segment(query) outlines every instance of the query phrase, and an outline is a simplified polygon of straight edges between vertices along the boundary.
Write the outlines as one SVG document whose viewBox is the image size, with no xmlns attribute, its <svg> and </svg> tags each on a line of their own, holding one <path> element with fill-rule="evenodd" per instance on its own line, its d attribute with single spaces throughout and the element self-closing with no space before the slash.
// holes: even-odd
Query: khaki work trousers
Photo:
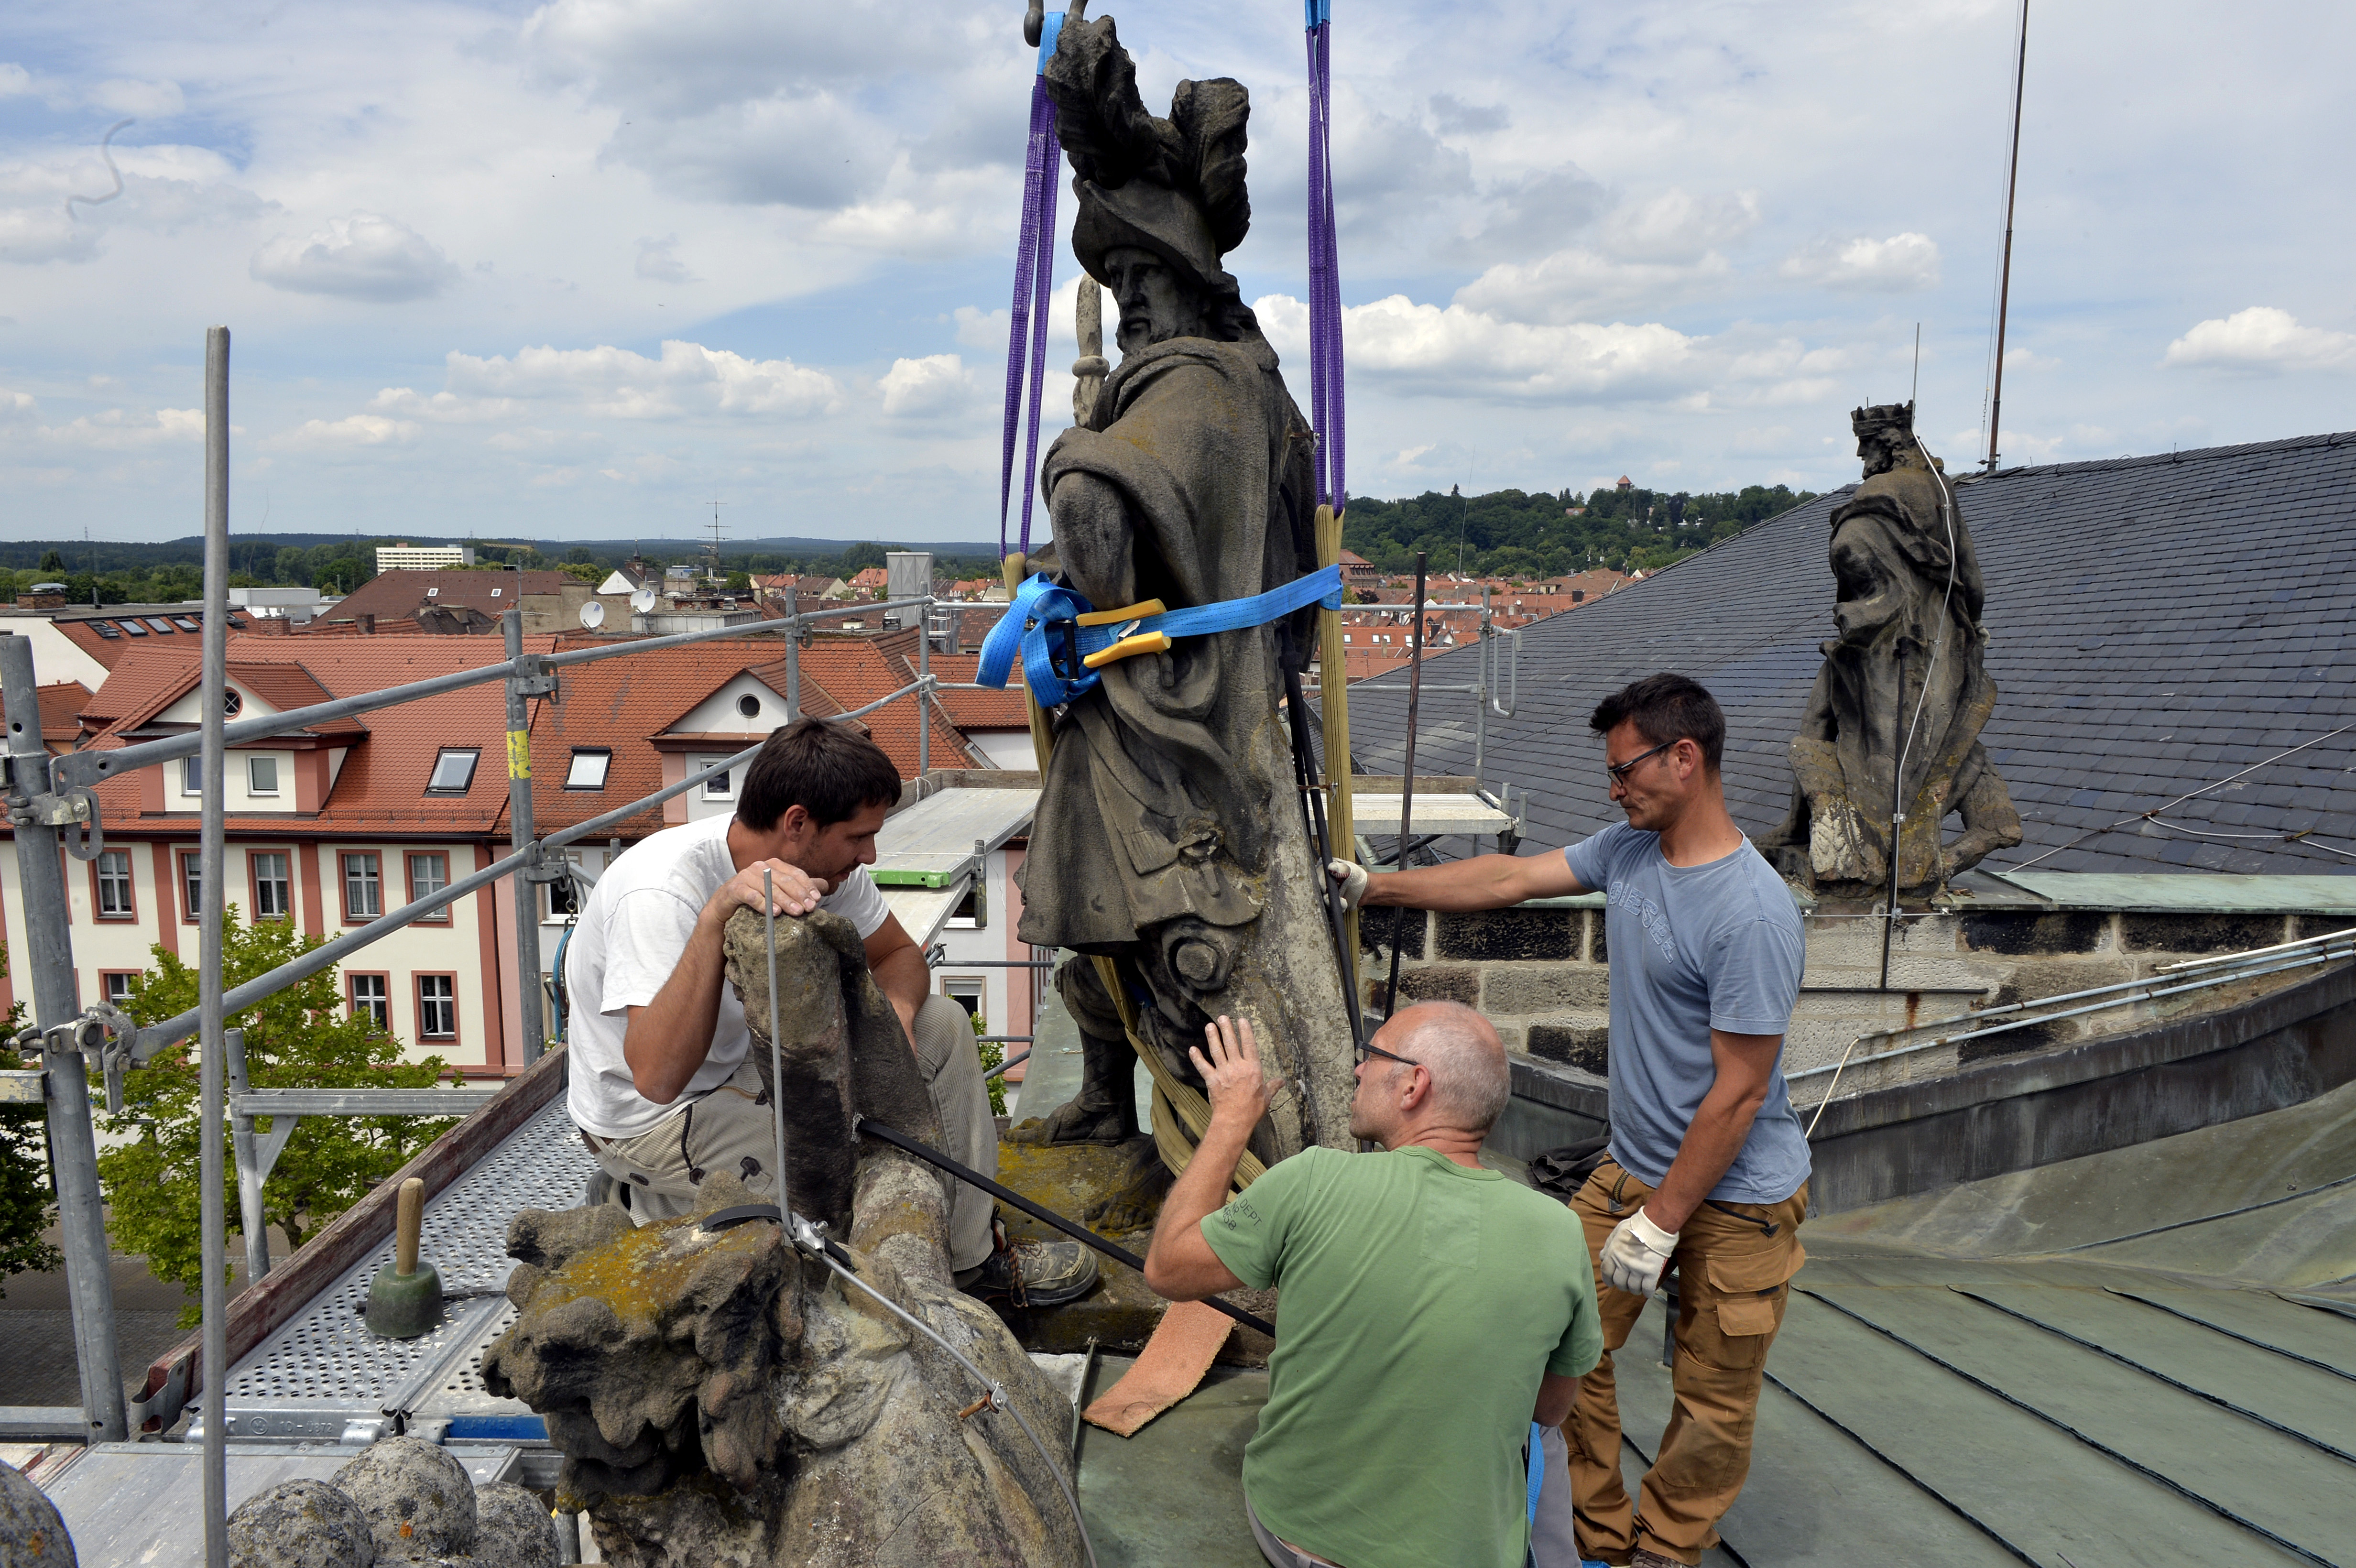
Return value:
<svg viewBox="0 0 2356 1568">
<path fill-rule="evenodd" d="M 1580 1381 L 1576 1409 L 1563 1425 L 1582 1558 L 1625 1565 L 1637 1547 L 1693 1565 L 1718 1539 L 1716 1528 L 1745 1482 L 1765 1357 L 1783 1317 L 1790 1279 L 1805 1260 L 1796 1234 L 1807 1206 L 1805 1185 L 1789 1199 L 1772 1205 L 1706 1202 L 1686 1221 L 1673 1258 L 1677 1294 L 1673 1413 L 1634 1502 L 1627 1495 L 1621 1467 L 1622 1437 L 1612 1358 L 1627 1340 L 1645 1299 L 1596 1282 L 1605 1355 Z M 1592 1257 L 1600 1259 L 1610 1233 L 1655 1190 L 1607 1158 L 1572 1200 Z"/>
<path fill-rule="evenodd" d="M 707 1174 L 721 1169 L 739 1176 L 756 1198 L 774 1200 L 775 1119 L 756 1065 L 749 1056 L 726 1083 L 633 1138 L 589 1141 L 600 1167 L 630 1188 L 631 1213 L 640 1224 L 683 1215 L 693 1207 L 697 1188 Z M 999 1141 L 969 1014 L 946 996 L 928 997 L 916 1012 L 915 1044 L 919 1068 L 942 1129 L 943 1152 L 983 1175 L 995 1178 Z M 948 1221 L 950 1262 L 954 1271 L 978 1267 L 991 1255 L 994 1201 L 989 1193 L 944 1175 L 951 1189 Z"/>
</svg>

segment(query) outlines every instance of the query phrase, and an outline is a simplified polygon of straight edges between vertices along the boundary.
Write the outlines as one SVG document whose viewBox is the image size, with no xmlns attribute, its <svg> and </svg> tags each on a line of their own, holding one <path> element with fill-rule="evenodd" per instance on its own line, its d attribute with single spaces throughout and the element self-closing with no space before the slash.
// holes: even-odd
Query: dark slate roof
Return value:
<svg viewBox="0 0 2356 1568">
<path fill-rule="evenodd" d="M 2000 694 L 1984 738 L 2024 820 L 2025 844 L 1987 862 L 1996 871 L 2036 859 L 2040 871 L 2356 872 L 2356 432 L 2107 461 L 2007 469 L 1958 488 L 1987 584 L 1988 666 Z M 1538 846 L 1573 842 L 1619 818 L 1605 796 L 1601 745 L 1586 720 L 1600 698 L 1644 674 L 1672 669 L 1703 681 L 1728 709 L 1727 795 L 1736 821 L 1755 837 L 1783 819 L 1792 785 L 1786 751 L 1833 627 L 1827 518 L 1846 488 L 1769 520 L 1603 601 L 1525 629 L 1516 716 L 1490 720 L 1485 781 L 1530 788 L 1529 837 Z M 1470 773 L 1473 739 L 1469 696 L 1429 693 L 1422 701 L 1418 773 Z M 1362 771 L 1399 772 L 1405 696 L 1352 688 L 1353 749 Z M 2062 847 L 2256 765 L 2250 773 L 2163 813 L 2172 828 L 2140 822 Z M 1472 679 L 1478 655 L 1469 648 L 1430 659 L 1425 678 L 1441 684 Z"/>
</svg>

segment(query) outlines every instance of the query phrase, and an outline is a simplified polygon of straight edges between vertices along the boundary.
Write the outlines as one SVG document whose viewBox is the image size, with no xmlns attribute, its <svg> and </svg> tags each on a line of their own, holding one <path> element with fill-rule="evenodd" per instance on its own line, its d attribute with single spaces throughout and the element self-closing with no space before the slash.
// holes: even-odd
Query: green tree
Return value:
<svg viewBox="0 0 2356 1568">
<path fill-rule="evenodd" d="M 123 1143 L 100 1156 L 99 1168 L 110 1207 L 109 1230 L 118 1250 L 144 1254 L 155 1276 L 179 1284 L 192 1297 L 179 1317 L 184 1328 L 198 1322 L 202 1282 L 198 1050 L 192 1040 L 171 1047 L 126 1074 L 123 1113 L 105 1117 L 106 1133 Z M 398 1040 L 366 1018 L 344 1012 L 333 966 L 227 1019 L 228 1027 L 244 1029 L 249 1075 L 254 1087 L 425 1087 L 443 1075 L 441 1057 L 404 1062 Z M 302 1121 L 264 1184 L 263 1213 L 294 1248 L 403 1164 L 450 1124 L 448 1119 L 313 1117 Z M 232 904 L 224 918 L 223 982 L 231 988 L 320 945 L 281 921 L 242 926 Z M 160 945 L 150 948 L 156 966 L 134 982 L 126 1010 L 144 1024 L 192 1009 L 198 1001 L 198 971 Z M 233 1177 L 223 1183 L 227 1231 L 242 1233 Z"/>
<path fill-rule="evenodd" d="M 0 1106 L 0 1280 L 21 1272 L 49 1272 L 62 1266 L 61 1254 L 41 1238 L 56 1215 L 48 1183 L 43 1106 L 30 1104 Z M 24 1008 L 20 1001 L 12 1005 L 5 1019 L 5 1030 L 12 1037 L 22 1025 Z M 0 1049 L 0 1070 L 20 1070 L 27 1064 L 16 1053 Z M 0 977 L 8 974 L 6 948 L 0 943 Z"/>
<path fill-rule="evenodd" d="M 42 573 L 51 575 L 63 572 L 67 566 L 61 554 L 54 549 L 44 552 L 40 560 L 38 569 Z"/>
<path fill-rule="evenodd" d="M 853 544 L 842 553 L 837 564 L 837 574 L 847 579 L 861 571 L 873 567 L 884 567 L 886 563 L 886 552 L 880 544 L 867 541 Z"/>
</svg>

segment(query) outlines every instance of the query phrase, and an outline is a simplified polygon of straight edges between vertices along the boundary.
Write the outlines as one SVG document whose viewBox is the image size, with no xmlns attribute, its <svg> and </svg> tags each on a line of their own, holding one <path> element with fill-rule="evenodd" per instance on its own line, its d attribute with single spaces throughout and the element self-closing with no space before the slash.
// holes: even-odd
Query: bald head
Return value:
<svg viewBox="0 0 2356 1568">
<path fill-rule="evenodd" d="M 1419 1003 L 1400 1011 L 1378 1032 L 1379 1043 L 1387 1050 L 1425 1066 L 1432 1077 L 1434 1109 L 1443 1122 L 1469 1132 L 1485 1133 L 1502 1114 L 1510 1097 L 1510 1072 L 1501 1038 L 1484 1017 L 1470 1007 L 1451 1000 Z"/>
</svg>

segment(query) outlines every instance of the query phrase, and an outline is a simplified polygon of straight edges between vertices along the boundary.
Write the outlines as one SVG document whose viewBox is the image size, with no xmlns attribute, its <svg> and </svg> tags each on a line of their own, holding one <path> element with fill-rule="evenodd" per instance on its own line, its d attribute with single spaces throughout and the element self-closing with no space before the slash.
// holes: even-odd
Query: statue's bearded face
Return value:
<svg viewBox="0 0 2356 1568">
<path fill-rule="evenodd" d="M 1896 466 L 1900 449 L 1898 437 L 1888 429 L 1877 427 L 1858 436 L 1858 455 L 1862 460 L 1864 475 L 1869 477 L 1888 471 Z"/>
<path fill-rule="evenodd" d="M 1124 357 L 1174 337 L 1204 336 L 1205 318 L 1205 303 L 1201 293 L 1181 277 L 1159 254 L 1141 248 L 1120 247 L 1107 251 L 1104 262 L 1109 287 L 1119 311 L 1116 339 Z"/>
</svg>

